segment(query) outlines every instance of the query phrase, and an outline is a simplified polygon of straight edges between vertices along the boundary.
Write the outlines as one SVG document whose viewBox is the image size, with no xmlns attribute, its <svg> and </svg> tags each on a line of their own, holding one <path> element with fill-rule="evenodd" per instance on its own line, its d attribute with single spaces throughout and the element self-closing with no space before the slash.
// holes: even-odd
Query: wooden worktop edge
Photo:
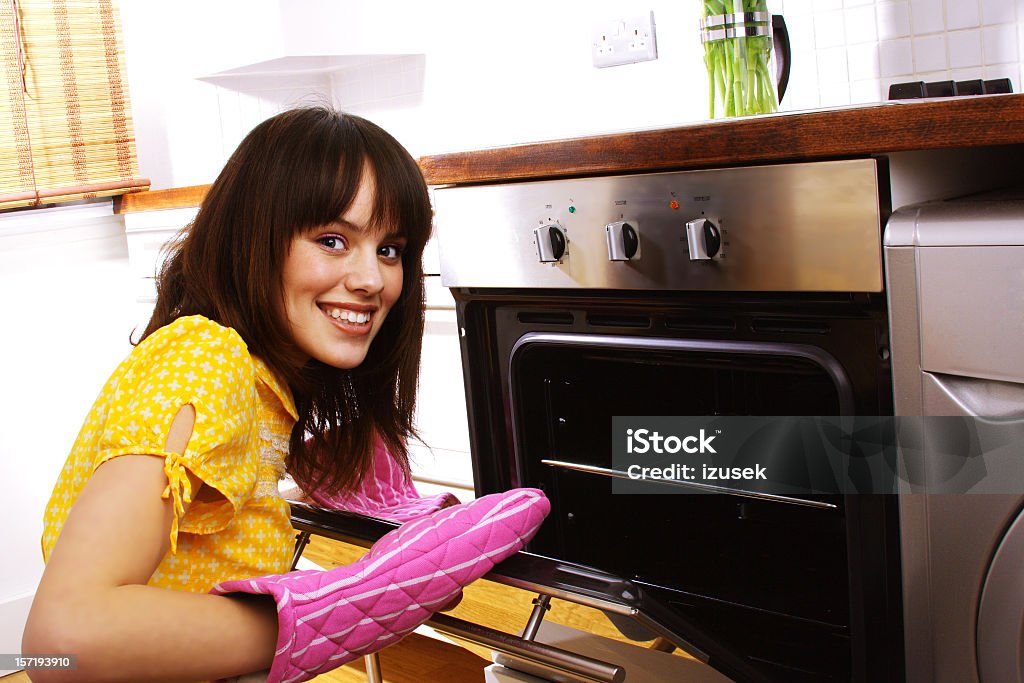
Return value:
<svg viewBox="0 0 1024 683">
<path fill-rule="evenodd" d="M 154 190 L 123 195 L 115 199 L 113 208 L 115 214 L 124 214 L 157 210 L 196 207 L 200 205 L 210 185 L 197 185 L 177 188 Z"/>
<path fill-rule="evenodd" d="M 420 157 L 419 164 L 429 185 L 440 185 L 659 171 L 851 157 L 914 150 L 958 148 L 1024 143 L 1024 94 L 950 98 L 869 105 L 859 107 L 704 122 L 674 128 L 594 136 Z M 199 206 L 210 185 L 200 185 L 127 194 L 115 201 L 115 212 L 121 214 L 154 210 Z"/>
<path fill-rule="evenodd" d="M 605 135 L 423 157 L 418 161 L 430 185 L 472 183 L 672 170 L 860 156 L 898 151 L 973 147 L 1024 142 L 1024 94 L 963 97 L 881 104 L 859 107 L 714 121 L 667 129 Z"/>
</svg>

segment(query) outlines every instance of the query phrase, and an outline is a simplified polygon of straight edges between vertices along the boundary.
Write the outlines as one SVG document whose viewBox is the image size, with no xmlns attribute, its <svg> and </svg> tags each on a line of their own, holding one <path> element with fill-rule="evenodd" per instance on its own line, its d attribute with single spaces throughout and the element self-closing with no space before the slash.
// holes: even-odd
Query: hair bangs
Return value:
<svg viewBox="0 0 1024 683">
<path fill-rule="evenodd" d="M 307 129 L 307 149 L 297 151 L 297 158 L 303 160 L 302 166 L 292 178 L 293 196 L 286 209 L 290 214 L 281 222 L 288 231 L 288 239 L 295 235 L 335 221 L 348 210 L 359 191 L 365 171 L 366 145 L 355 121 L 347 115 L 334 115 L 317 121 Z"/>
<path fill-rule="evenodd" d="M 387 233 L 393 233 L 408 240 L 407 249 L 418 256 L 429 237 L 431 228 L 430 202 L 423 176 L 414 159 L 389 134 L 370 122 L 361 119 L 360 125 L 365 147 L 365 162 L 368 171 L 372 173 L 375 182 L 374 203 L 374 228 Z"/>
</svg>

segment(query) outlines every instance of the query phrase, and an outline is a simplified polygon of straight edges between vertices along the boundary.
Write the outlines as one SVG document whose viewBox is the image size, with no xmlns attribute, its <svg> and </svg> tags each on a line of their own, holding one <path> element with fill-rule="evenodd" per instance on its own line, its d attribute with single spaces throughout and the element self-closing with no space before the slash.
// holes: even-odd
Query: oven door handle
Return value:
<svg viewBox="0 0 1024 683">
<path fill-rule="evenodd" d="M 799 506 L 833 510 L 839 507 L 834 504 L 810 499 L 766 493 L 680 480 L 666 479 L 657 480 L 656 484 L 682 487 L 706 493 L 726 494 Z M 632 479 L 625 471 L 563 461 L 543 459 L 541 463 L 551 467 L 576 471 L 613 478 Z"/>
</svg>

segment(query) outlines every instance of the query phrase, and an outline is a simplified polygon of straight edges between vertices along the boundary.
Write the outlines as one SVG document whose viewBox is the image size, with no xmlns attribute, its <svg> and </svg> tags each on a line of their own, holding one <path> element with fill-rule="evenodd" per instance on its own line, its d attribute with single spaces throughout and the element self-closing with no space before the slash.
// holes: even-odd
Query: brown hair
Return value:
<svg viewBox="0 0 1024 683">
<path fill-rule="evenodd" d="M 197 313 L 236 330 L 251 350 L 288 381 L 300 416 L 292 432 L 288 469 L 303 488 L 335 492 L 353 489 L 372 467 L 374 438 L 379 435 L 402 468 L 408 472 L 407 439 L 416 435 L 413 422 L 424 319 L 422 252 L 431 230 L 431 210 L 426 185 L 416 162 L 392 136 L 370 121 L 320 106 L 286 111 L 261 123 L 246 136 L 211 187 L 196 216 L 172 248 L 157 278 L 157 306 L 140 340 L 179 317 Z M 375 338 L 363 363 L 352 370 L 340 370 L 305 358 L 292 339 L 281 307 L 283 266 L 293 235 L 330 222 L 344 214 L 358 191 L 364 169 L 375 178 L 374 227 L 395 230 L 408 240 L 403 253 L 403 291 Z"/>
</svg>

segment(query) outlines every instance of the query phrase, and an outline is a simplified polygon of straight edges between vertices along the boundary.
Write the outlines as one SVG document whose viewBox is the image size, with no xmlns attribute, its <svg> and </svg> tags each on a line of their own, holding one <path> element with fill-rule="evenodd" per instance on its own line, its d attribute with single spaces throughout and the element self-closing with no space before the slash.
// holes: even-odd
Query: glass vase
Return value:
<svg viewBox="0 0 1024 683">
<path fill-rule="evenodd" d="M 778 110 L 773 56 L 772 15 L 768 12 L 766 0 L 703 0 L 703 17 L 701 21 L 701 39 L 704 46 L 709 90 L 709 118 L 753 115 L 774 112 Z"/>
</svg>

